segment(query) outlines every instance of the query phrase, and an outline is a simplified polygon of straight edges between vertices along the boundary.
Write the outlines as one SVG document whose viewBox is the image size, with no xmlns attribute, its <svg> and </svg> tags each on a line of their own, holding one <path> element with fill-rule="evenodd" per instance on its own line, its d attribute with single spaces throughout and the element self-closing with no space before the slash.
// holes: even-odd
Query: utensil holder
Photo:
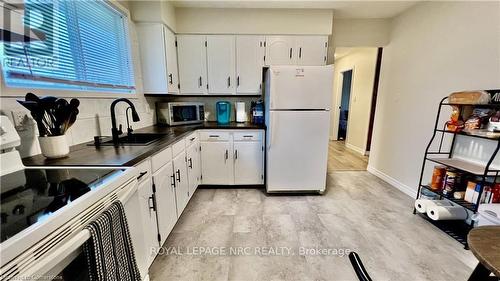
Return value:
<svg viewBox="0 0 500 281">
<path fill-rule="evenodd" d="M 58 136 L 50 136 L 38 137 L 39 142 L 41 150 L 43 156 L 50 159 L 62 158 L 67 156 L 69 153 L 69 146 L 65 135 Z"/>
</svg>

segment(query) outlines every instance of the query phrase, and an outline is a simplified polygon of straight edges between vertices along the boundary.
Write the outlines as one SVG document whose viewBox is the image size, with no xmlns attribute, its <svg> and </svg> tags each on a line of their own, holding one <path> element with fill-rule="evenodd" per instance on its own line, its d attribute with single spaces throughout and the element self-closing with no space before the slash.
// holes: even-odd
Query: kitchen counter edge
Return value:
<svg viewBox="0 0 500 281">
<path fill-rule="evenodd" d="M 104 146 L 96 147 L 90 144 L 93 142 L 88 142 L 72 146 L 68 157 L 57 159 L 48 159 L 40 154 L 22 159 L 25 166 L 30 167 L 51 166 L 74 167 L 78 166 L 89 167 L 131 167 L 178 141 L 189 134 L 197 130 L 209 129 L 218 130 L 266 130 L 265 124 L 238 123 L 234 122 L 222 125 L 215 122 L 206 122 L 202 124 L 179 126 L 167 126 L 155 125 L 135 130 L 136 133 L 166 134 L 163 138 L 147 146 L 121 146 L 117 147 L 111 146 Z"/>
</svg>

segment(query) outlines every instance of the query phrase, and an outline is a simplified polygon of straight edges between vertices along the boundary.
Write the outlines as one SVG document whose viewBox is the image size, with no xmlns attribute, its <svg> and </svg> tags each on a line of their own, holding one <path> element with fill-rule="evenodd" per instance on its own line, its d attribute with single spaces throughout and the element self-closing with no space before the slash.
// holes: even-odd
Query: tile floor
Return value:
<svg viewBox="0 0 500 281">
<path fill-rule="evenodd" d="M 300 196 L 266 195 L 263 190 L 230 188 L 212 189 L 198 189 L 165 244 L 163 249 L 169 252 L 158 256 L 150 269 L 150 276 L 152 281 L 178 280 L 357 280 L 346 255 L 342 256 L 341 251 L 347 249 L 356 251 L 361 257 L 373 280 L 466 280 L 476 263 L 472 254 L 451 238 L 420 218 L 412 214 L 412 199 L 367 172 L 332 172 L 328 178 L 328 188 L 323 196 L 314 195 Z M 330 253 L 319 255 L 301 252 L 305 249 L 330 249 Z M 243 254 L 237 255 L 229 251 L 242 249 Z M 194 252 L 203 250 L 207 253 L 203 255 Z"/>
</svg>

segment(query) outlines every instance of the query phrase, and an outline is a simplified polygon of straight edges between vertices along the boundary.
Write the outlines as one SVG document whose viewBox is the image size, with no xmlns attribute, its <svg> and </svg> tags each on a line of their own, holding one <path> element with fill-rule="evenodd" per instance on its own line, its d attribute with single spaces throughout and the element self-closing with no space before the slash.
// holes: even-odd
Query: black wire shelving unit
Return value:
<svg viewBox="0 0 500 281">
<path fill-rule="evenodd" d="M 417 195 L 416 199 L 420 198 L 422 189 L 425 189 L 437 195 L 441 199 L 445 199 L 450 201 L 457 205 L 462 207 L 475 214 L 477 212 L 485 185 L 496 183 L 500 170 L 491 166 L 500 148 L 500 137 L 497 135 L 489 135 L 483 132 L 478 133 L 470 132 L 456 132 L 447 130 L 446 121 L 442 127 L 440 127 L 441 114 L 443 107 L 450 106 L 458 107 L 460 116 L 462 116 L 465 108 L 488 108 L 496 110 L 500 110 L 500 104 L 457 104 L 448 102 L 448 97 L 444 97 L 440 102 L 435 122 L 433 134 L 426 148 L 421 170 Z M 464 200 L 446 196 L 440 191 L 433 190 L 429 185 L 422 183 L 427 162 L 431 162 L 448 167 L 469 175 L 476 176 L 480 185 L 479 195 L 476 202 L 469 202 Z M 456 158 L 453 158 L 456 138 L 459 135 L 467 137 L 485 139 L 489 141 L 496 142 L 496 146 L 487 163 L 483 165 Z M 425 214 L 417 213 L 415 207 L 413 213 L 417 214 L 462 244 L 468 250 L 467 237 L 468 233 L 473 227 L 473 222 L 452 220 L 436 221 L 432 220 Z M 451 143 L 448 149 L 443 148 L 443 142 L 445 139 L 445 135 L 451 135 Z M 437 138 L 439 142 L 436 150 L 431 150 L 432 145 Z"/>
</svg>

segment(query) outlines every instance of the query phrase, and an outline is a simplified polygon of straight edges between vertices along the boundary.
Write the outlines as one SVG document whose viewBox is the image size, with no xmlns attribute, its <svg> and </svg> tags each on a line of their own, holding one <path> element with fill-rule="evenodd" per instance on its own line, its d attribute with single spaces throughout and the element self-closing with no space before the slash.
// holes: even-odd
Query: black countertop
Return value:
<svg viewBox="0 0 500 281">
<path fill-rule="evenodd" d="M 133 166 L 162 149 L 176 142 L 195 130 L 204 129 L 265 129 L 265 125 L 259 125 L 248 123 L 240 123 L 232 122 L 226 125 L 221 125 L 216 122 L 206 122 L 201 124 L 185 126 L 177 126 L 173 127 L 156 125 L 135 130 L 134 133 L 148 133 L 165 134 L 165 137 L 147 146 L 99 146 L 101 147 L 90 146 L 86 143 L 77 145 L 71 147 L 69 156 L 61 159 L 48 159 L 41 155 L 24 158 L 22 159 L 25 166 L 100 166 L 104 167 L 115 166 Z"/>
</svg>

